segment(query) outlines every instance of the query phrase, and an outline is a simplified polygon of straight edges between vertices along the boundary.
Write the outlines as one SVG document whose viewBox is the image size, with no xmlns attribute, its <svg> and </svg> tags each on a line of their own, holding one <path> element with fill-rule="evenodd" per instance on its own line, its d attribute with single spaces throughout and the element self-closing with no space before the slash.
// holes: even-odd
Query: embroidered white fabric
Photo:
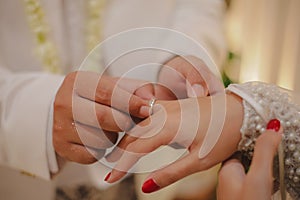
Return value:
<svg viewBox="0 0 300 200">
<path fill-rule="evenodd" d="M 233 84 L 228 87 L 227 90 L 243 98 L 244 114 L 243 124 L 241 128 L 242 139 L 239 144 L 239 150 L 251 160 L 256 139 L 260 135 L 265 131 L 268 121 L 275 118 L 279 120 L 284 131 L 283 143 L 284 153 L 285 184 L 288 192 L 292 197 L 294 199 L 300 199 L 300 106 L 291 100 L 291 96 L 287 92 L 275 85 L 258 82 L 248 82 L 250 83 L 238 84 Z M 275 168 L 274 172 L 278 171 L 278 159 L 275 159 L 274 168 Z M 275 174 L 276 182 L 279 182 L 278 174 Z"/>
</svg>

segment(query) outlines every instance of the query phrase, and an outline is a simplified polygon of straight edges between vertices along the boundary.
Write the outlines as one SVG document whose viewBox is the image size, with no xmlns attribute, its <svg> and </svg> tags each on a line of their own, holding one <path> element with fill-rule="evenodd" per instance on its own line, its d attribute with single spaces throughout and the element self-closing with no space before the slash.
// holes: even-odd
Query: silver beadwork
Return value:
<svg viewBox="0 0 300 200">
<path fill-rule="evenodd" d="M 284 167 L 285 179 L 284 183 L 287 190 L 294 199 L 300 199 L 300 106 L 291 102 L 289 95 L 274 85 L 257 82 L 252 82 L 248 83 L 230 86 L 229 86 L 228 91 L 235 93 L 243 98 L 244 114 L 243 123 L 241 129 L 242 138 L 239 144 L 239 150 L 250 159 L 252 159 L 255 141 L 258 136 L 264 133 L 265 128 L 268 121 L 275 118 L 279 120 L 284 131 L 284 135 L 282 139 L 282 145 L 284 156 Z M 279 180 L 279 176 L 274 178 Z"/>
</svg>

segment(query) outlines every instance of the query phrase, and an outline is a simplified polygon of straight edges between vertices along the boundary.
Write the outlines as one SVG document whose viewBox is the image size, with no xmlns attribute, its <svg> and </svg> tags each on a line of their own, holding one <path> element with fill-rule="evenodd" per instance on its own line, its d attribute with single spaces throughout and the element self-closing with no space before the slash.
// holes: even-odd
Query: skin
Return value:
<svg viewBox="0 0 300 200">
<path fill-rule="evenodd" d="M 149 110 L 148 101 L 155 96 L 156 99 L 171 100 L 177 99 L 176 95 L 182 98 L 188 97 L 187 94 L 194 95 L 204 95 L 199 93 L 199 89 L 191 90 L 189 82 L 193 83 L 198 83 L 201 87 L 206 88 L 212 84 L 214 91 L 218 90 L 214 83 L 220 82 L 207 68 L 201 60 L 194 57 L 188 57 L 184 60 L 182 57 L 176 57 L 169 60 L 162 68 L 159 78 L 159 84 L 154 85 L 143 81 L 128 79 L 121 79 L 108 76 L 101 76 L 98 74 L 90 72 L 74 72 L 67 75 L 64 80 L 56 95 L 54 103 L 53 140 L 53 145 L 57 155 L 58 160 L 62 163 L 65 161 L 72 161 L 84 164 L 89 164 L 95 162 L 104 155 L 106 148 L 110 147 L 115 144 L 118 136 L 118 132 L 128 130 L 133 127 L 134 123 L 131 117 L 137 122 L 149 116 Z M 175 81 L 178 83 L 179 89 L 171 85 Z M 210 82 L 205 82 L 203 77 L 208 77 Z M 173 69 L 172 74 L 168 74 L 170 69 Z M 199 74 L 202 70 L 204 75 Z M 187 61 L 188 58 L 194 62 Z M 195 68 L 199 68 L 199 72 Z M 177 91 L 175 95 L 174 90 Z M 169 78 L 166 83 L 167 77 Z"/>
<path fill-rule="evenodd" d="M 108 156 L 108 160 L 117 161 L 116 165 L 107 181 L 111 183 L 116 181 L 123 177 L 133 164 L 149 152 L 153 151 L 162 145 L 168 145 L 175 141 L 189 150 L 189 154 L 169 165 L 150 174 L 146 180 L 153 179 L 160 189 L 165 187 L 191 174 L 205 170 L 227 159 L 227 160 L 223 165 L 219 173 L 219 183 L 216 197 L 220 200 L 229 200 L 240 199 L 245 200 L 256 199 L 260 200 L 270 199 L 272 195 L 273 177 L 273 160 L 282 137 L 282 129 L 277 132 L 268 130 L 257 139 L 252 162 L 248 174 L 246 174 L 242 164 L 236 159 L 228 159 L 237 149 L 237 146 L 240 140 L 240 135 L 239 130 L 241 126 L 243 116 L 241 99 L 231 94 L 226 94 L 227 106 L 226 118 L 219 141 L 208 155 L 202 159 L 199 159 L 198 154 L 202 144 L 207 125 L 211 119 L 207 113 L 210 113 L 209 107 L 210 97 L 202 98 L 198 98 L 199 107 L 204 116 L 202 115 L 197 134 L 190 145 L 185 146 L 185 140 L 181 140 L 180 134 L 172 122 L 176 121 L 179 115 L 178 112 L 179 108 L 175 105 L 177 101 L 173 102 L 157 102 L 164 107 L 167 118 L 166 122 L 160 132 L 150 137 L 145 137 L 141 138 L 137 133 L 129 134 L 135 131 L 142 132 L 144 125 L 150 124 L 150 128 L 146 127 L 146 131 L 152 135 L 151 130 L 151 126 L 156 127 L 155 120 L 156 117 L 161 115 L 160 110 L 152 115 L 151 123 L 147 119 L 141 123 L 141 127 L 132 129 L 121 141 L 118 146 L 126 151 L 114 151 Z M 187 127 L 183 132 L 190 133 Z M 186 105 L 192 105 L 189 101 Z M 189 109 L 187 106 L 182 109 Z"/>
<path fill-rule="evenodd" d="M 100 78 L 99 74 L 88 72 L 74 72 L 67 75 L 57 93 L 55 98 L 54 105 L 53 136 L 53 144 L 59 159 L 64 160 L 72 161 L 84 164 L 92 163 L 96 161 L 104 155 L 106 148 L 111 147 L 116 142 L 119 131 L 129 130 L 133 125 L 130 115 L 140 118 L 144 118 L 149 115 L 149 107 L 147 98 L 151 98 L 153 89 L 144 82 L 127 79 L 119 79 L 107 76 L 103 76 Z M 134 95 L 132 93 L 142 86 L 144 87 L 139 92 L 142 97 Z M 122 96 L 122 101 L 117 97 Z"/>
<path fill-rule="evenodd" d="M 126 130 L 132 133 L 124 137 L 118 146 L 131 152 L 147 153 L 161 145 L 174 143 L 172 130 L 179 128 L 171 125 L 181 115 L 177 111 L 182 104 L 188 110 L 195 109 L 188 106 L 190 104 L 195 106 L 195 102 L 192 103 L 184 99 L 190 97 L 213 95 L 223 90 L 223 86 L 217 78 L 212 74 L 201 60 L 190 56 L 186 58 L 176 57 L 167 62 L 160 72 L 159 77 L 159 84 L 154 85 L 139 81 L 126 79 L 121 81 L 117 78 L 103 76 L 99 82 L 99 74 L 87 72 L 75 72 L 67 75 L 56 96 L 54 104 L 53 143 L 59 160 L 68 160 L 86 164 L 94 162 L 103 156 L 106 149 L 115 143 L 118 136 L 117 132 Z M 209 108 L 211 97 L 196 99 L 202 116 L 197 134 L 193 135 L 194 140 L 187 144 L 182 134 L 174 142 L 189 149 L 188 155 L 172 164 L 150 174 L 147 180 L 151 178 L 162 188 L 167 186 L 188 175 L 207 169 L 229 157 L 236 149 L 237 144 L 240 139 L 238 130 L 241 124 L 242 112 L 241 99 L 231 94 L 227 94 L 225 98 L 227 99 L 226 110 L 232 110 L 236 112 L 227 112 L 225 123 L 221 136 L 217 144 L 206 157 L 199 159 L 198 155 L 211 117 Z M 219 176 L 220 183 L 218 189 L 219 199 L 232 199 L 232 194 L 236 194 L 237 199 L 266 199 L 270 194 L 271 189 L 270 174 L 271 159 L 275 151 L 270 151 L 258 157 L 256 162 L 254 158 L 252 169 L 247 176 L 243 172 L 237 160 L 230 160 L 223 166 Z M 158 135 L 153 137 L 137 139 L 134 132 L 139 129 L 135 127 L 131 130 L 133 124 L 131 115 L 140 121 L 149 115 L 148 100 L 154 96 L 158 99 L 170 100 L 183 99 L 178 102 L 174 101 L 157 101 L 166 116 L 166 124 Z M 244 188 L 257 187 L 254 176 L 257 172 L 261 174 L 266 174 L 266 182 L 260 182 L 259 188 L 266 188 L 259 196 L 253 196 L 253 192 Z M 136 157 L 123 171 L 121 163 L 120 170 L 114 169 L 108 182 L 114 182 L 124 176 L 130 167 L 140 157 Z M 152 118 L 148 118 L 140 123 L 139 128 L 148 125 L 155 118 L 159 119 L 162 112 L 158 109 Z M 114 151 L 107 159 L 124 158 L 122 152 Z M 234 184 L 228 184 L 228 177 L 241 183 L 239 187 L 234 188 Z M 114 100 L 113 95 L 122 97 L 122 101 Z M 274 139 L 273 145 L 271 149 L 275 149 L 277 143 Z M 260 165 L 262 159 L 267 161 L 264 166 Z M 233 120 L 237 126 L 228 126 Z M 260 147 L 257 147 L 256 153 L 262 151 Z M 79 105 L 79 109 L 74 109 L 74 105 Z M 82 110 L 88 111 L 82 116 Z M 263 143 L 270 144 L 265 139 Z M 128 101 L 124 105 L 124 98 Z"/>
<path fill-rule="evenodd" d="M 122 178 L 126 173 L 141 157 L 163 145 L 173 144 L 174 142 L 186 148 L 190 151 L 186 156 L 163 168 L 155 171 L 151 173 L 148 179 L 154 179 L 156 184 L 161 188 L 165 187 L 191 174 L 208 169 L 226 159 L 236 151 L 238 143 L 240 140 L 240 134 L 239 130 L 242 124 L 243 114 L 242 102 L 240 98 L 232 94 L 221 94 L 214 97 L 191 98 L 178 101 L 162 101 L 156 103 L 161 105 L 161 109 L 155 112 L 151 117 L 146 119 L 130 131 L 125 136 L 117 146 L 126 151 L 115 150 L 106 158 L 110 161 L 118 161 L 115 167 L 112 171 L 110 177 L 107 181 L 112 183 Z M 199 159 L 198 155 L 211 120 L 211 104 L 213 99 L 226 98 L 226 113 L 224 126 L 222 128 L 220 138 L 210 153 L 206 157 Z M 180 128 L 173 124 L 179 124 L 181 117 L 180 107 L 187 113 L 191 113 L 182 117 L 188 123 L 195 120 L 189 119 L 188 116 L 193 116 L 195 108 L 195 101 L 198 106 L 201 115 L 199 126 L 195 135 L 192 135 L 192 139 L 186 144 L 186 139 L 192 133 L 190 129 L 193 125 L 186 124 Z M 157 131 L 157 124 L 162 118 L 166 118 L 166 121 L 161 128 L 159 132 L 154 135 L 152 131 Z M 141 132 L 143 132 L 143 138 L 138 137 Z"/>
<path fill-rule="evenodd" d="M 210 94 L 215 94 L 224 90 L 224 87 L 222 83 L 219 78 L 214 75 L 202 60 L 196 57 L 192 56 L 187 56 L 183 57 L 177 56 L 167 61 L 161 69 L 158 76 L 158 83 L 168 88 L 175 95 L 176 99 L 182 99 L 190 97 L 204 97 Z M 165 91 L 161 91 L 156 87 L 155 94 L 159 99 L 164 100 L 174 100 L 174 98 L 164 98 Z"/>
<path fill-rule="evenodd" d="M 255 147 L 253 159 L 248 174 L 246 174 L 243 166 L 238 159 L 231 159 L 224 163 L 219 173 L 219 182 L 218 186 L 217 193 L 218 200 L 262 200 L 271 199 L 272 194 L 273 180 L 273 159 L 276 154 L 278 146 L 282 138 L 282 129 L 278 132 L 268 130 L 258 138 Z"/>
</svg>

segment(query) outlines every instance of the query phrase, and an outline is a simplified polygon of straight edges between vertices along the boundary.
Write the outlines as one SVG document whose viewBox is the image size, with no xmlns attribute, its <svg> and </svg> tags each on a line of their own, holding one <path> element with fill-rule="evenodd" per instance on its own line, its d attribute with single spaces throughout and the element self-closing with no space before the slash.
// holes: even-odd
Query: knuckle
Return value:
<svg viewBox="0 0 300 200">
<path fill-rule="evenodd" d="M 55 100 L 53 104 L 54 112 L 64 110 L 68 107 L 70 106 L 68 106 L 69 104 L 67 99 L 67 102 L 65 98 L 61 98 L 57 96 L 57 98 L 55 98 Z"/>
<path fill-rule="evenodd" d="M 108 114 L 109 114 L 107 110 L 105 109 L 98 109 L 94 112 L 96 112 L 96 116 L 99 124 L 101 125 L 101 124 L 105 123 L 106 119 L 108 118 Z"/>
<path fill-rule="evenodd" d="M 98 88 L 96 93 L 95 95 L 96 101 L 98 101 L 102 103 L 109 104 L 110 104 L 111 95 L 112 95 L 111 91 L 107 88 L 99 87 L 101 88 Z"/>
<path fill-rule="evenodd" d="M 129 105 L 129 111 L 131 112 L 138 113 L 140 109 L 143 104 L 143 103 L 140 99 L 136 98 L 131 98 Z"/>
<path fill-rule="evenodd" d="M 60 134 L 64 129 L 62 125 L 60 124 L 62 123 L 56 122 L 59 120 L 54 119 L 54 122 L 52 127 L 53 129 L 53 138 L 55 136 L 59 136 Z"/>
<path fill-rule="evenodd" d="M 55 99 L 53 104 L 54 108 L 54 111 L 57 111 L 66 109 L 70 109 L 71 105 L 70 101 L 71 102 L 72 101 L 73 85 L 74 82 L 70 83 L 68 76 L 72 76 L 69 74 L 65 79 L 63 83 L 59 89 L 55 96 Z M 74 71 L 73 73 L 75 73 Z"/>
<path fill-rule="evenodd" d="M 75 82 L 75 80 L 79 72 L 77 71 L 73 71 L 75 72 L 72 72 L 66 75 L 65 81 L 69 82 L 73 82 L 71 83 Z"/>
</svg>

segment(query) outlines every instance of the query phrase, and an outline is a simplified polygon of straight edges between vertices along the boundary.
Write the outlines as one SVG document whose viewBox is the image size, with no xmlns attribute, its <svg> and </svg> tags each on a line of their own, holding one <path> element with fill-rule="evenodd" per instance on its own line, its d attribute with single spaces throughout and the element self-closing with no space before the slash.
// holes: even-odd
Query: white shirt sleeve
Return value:
<svg viewBox="0 0 300 200">
<path fill-rule="evenodd" d="M 173 57 L 179 55 L 181 56 L 192 55 L 202 59 L 205 63 L 215 75 L 220 75 L 220 71 L 226 58 L 227 50 L 224 27 L 224 22 L 226 11 L 226 3 L 222 0 L 175 0 L 174 11 L 172 15 L 172 20 L 170 26 L 171 30 L 179 31 L 177 34 L 172 33 L 166 36 L 161 45 L 163 49 L 170 51 L 169 54 L 165 53 L 159 53 L 159 59 L 164 63 Z"/>
<path fill-rule="evenodd" d="M 215 63 L 220 67 L 226 57 L 227 44 L 226 46 L 224 23 L 226 11 L 226 5 L 225 1 L 221 0 L 176 0 L 175 10 L 173 18 L 173 24 L 170 26 L 174 29 L 185 34 L 190 37 L 194 40 L 202 45 L 207 51 L 212 58 Z"/>
<path fill-rule="evenodd" d="M 44 73 L 13 73 L 9 71 L 2 66 L 0 66 L 0 144 L 0 164 L 10 167 L 41 178 L 50 179 L 50 174 L 46 144 L 47 130 L 47 125 L 49 128 L 49 111 L 51 104 L 56 92 L 62 81 L 63 77 Z"/>
<path fill-rule="evenodd" d="M 125 76 L 129 78 L 134 78 L 145 79 L 151 81 L 156 81 L 157 75 L 162 64 L 174 57 L 179 55 L 184 56 L 189 55 L 193 55 L 202 59 L 211 69 L 214 73 L 219 70 L 226 56 L 226 43 L 224 31 L 224 22 L 226 10 L 226 3 L 222 0 L 174 0 L 166 2 L 168 9 L 163 9 L 165 12 L 161 20 L 165 22 L 160 23 L 156 21 L 152 23 L 143 22 L 136 19 L 144 27 L 136 26 L 133 22 L 125 25 L 121 24 L 119 19 L 115 19 L 113 14 L 109 14 L 105 35 L 110 36 L 114 33 L 120 33 L 111 37 L 102 43 L 105 67 L 109 65 L 109 73 L 115 76 Z M 125 6 L 124 11 L 122 6 L 115 8 L 121 10 L 129 16 L 130 9 Z M 124 32 L 117 26 L 130 29 Z M 145 14 L 141 19 L 147 18 Z M 113 6 L 118 6 L 116 2 Z M 207 64 L 212 62 L 213 60 L 214 64 Z M 148 8 L 142 7 L 141 10 Z M 112 11 L 108 13 L 116 13 Z M 204 47 L 204 52 L 202 46 Z"/>
</svg>

